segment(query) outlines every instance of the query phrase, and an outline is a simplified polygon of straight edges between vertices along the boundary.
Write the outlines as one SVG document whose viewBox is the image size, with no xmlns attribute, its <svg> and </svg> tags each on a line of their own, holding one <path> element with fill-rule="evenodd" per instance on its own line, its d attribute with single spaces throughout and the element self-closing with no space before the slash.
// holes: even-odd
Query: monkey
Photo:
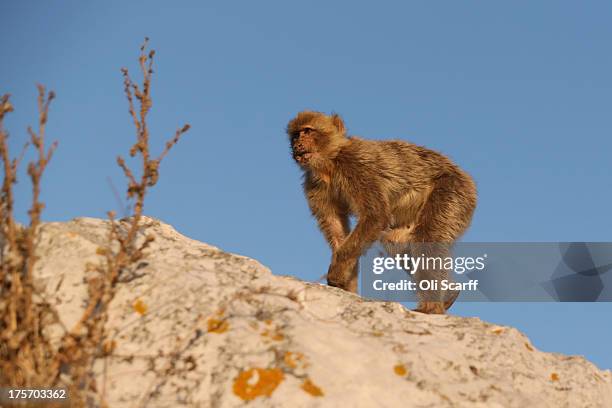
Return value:
<svg viewBox="0 0 612 408">
<path fill-rule="evenodd" d="M 289 138 L 292 157 L 303 172 L 303 188 L 310 210 L 332 251 L 332 255 L 327 275 L 327 284 L 357 293 L 358 259 L 377 239 L 384 244 L 387 251 L 445 256 L 452 245 L 469 227 L 476 206 L 477 196 L 476 186 L 471 176 L 441 153 L 401 140 L 371 140 L 349 135 L 340 115 L 306 110 L 298 113 L 287 125 L 286 132 Z M 431 314 L 444 314 L 456 300 L 459 291 L 432 291 L 425 294 L 419 291 L 416 311 Z M 417 270 L 414 276 L 417 281 L 425 279 L 449 279 L 447 270 Z M 351 231 L 349 216 L 356 216 L 356 224 Z"/>
</svg>

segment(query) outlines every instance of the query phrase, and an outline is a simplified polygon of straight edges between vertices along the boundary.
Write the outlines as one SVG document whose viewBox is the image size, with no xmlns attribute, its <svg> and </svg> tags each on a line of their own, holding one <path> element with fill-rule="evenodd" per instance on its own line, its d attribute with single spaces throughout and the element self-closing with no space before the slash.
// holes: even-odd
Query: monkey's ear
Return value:
<svg viewBox="0 0 612 408">
<path fill-rule="evenodd" d="M 337 129 L 340 133 L 344 135 L 346 133 L 346 129 L 343 121 L 339 114 L 335 113 L 331 114 L 331 119 L 333 124 Z"/>
</svg>

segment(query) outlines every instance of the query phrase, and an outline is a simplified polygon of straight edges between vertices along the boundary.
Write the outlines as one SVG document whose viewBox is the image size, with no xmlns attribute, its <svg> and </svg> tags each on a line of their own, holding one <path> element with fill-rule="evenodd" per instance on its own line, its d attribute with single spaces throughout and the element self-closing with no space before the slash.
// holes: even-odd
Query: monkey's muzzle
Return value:
<svg viewBox="0 0 612 408">
<path fill-rule="evenodd" d="M 293 152 L 293 157 L 296 162 L 300 164 L 307 164 L 312 155 L 312 153 L 308 151 L 304 150 L 300 150 L 294 149 Z"/>
</svg>

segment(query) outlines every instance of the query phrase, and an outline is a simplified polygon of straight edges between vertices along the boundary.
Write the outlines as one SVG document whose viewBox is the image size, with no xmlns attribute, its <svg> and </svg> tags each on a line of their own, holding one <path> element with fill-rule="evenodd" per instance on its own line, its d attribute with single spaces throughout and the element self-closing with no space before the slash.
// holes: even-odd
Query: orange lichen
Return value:
<svg viewBox="0 0 612 408">
<path fill-rule="evenodd" d="M 111 354 L 115 349 L 117 345 L 116 341 L 114 340 L 106 340 L 103 344 L 102 348 L 104 353 L 107 354 Z"/>
<path fill-rule="evenodd" d="M 402 364 L 398 364 L 393 367 L 395 374 L 399 376 L 404 376 L 407 374 L 407 370 L 405 366 Z"/>
<path fill-rule="evenodd" d="M 218 333 L 218 334 L 226 332 L 229 328 L 229 323 L 225 317 L 225 307 L 220 307 L 213 315 L 212 317 L 208 318 L 207 323 L 207 331 L 211 333 Z"/>
<path fill-rule="evenodd" d="M 287 351 L 284 356 L 284 361 L 287 366 L 291 368 L 297 368 L 299 364 L 303 366 L 304 368 L 306 365 L 305 361 L 305 357 L 302 353 L 298 352 L 295 352 Z"/>
<path fill-rule="evenodd" d="M 212 317 L 207 320 L 207 328 L 208 332 L 213 333 L 218 333 L 218 334 L 226 332 L 229 328 L 229 324 L 227 320 L 214 318 L 215 317 Z"/>
<path fill-rule="evenodd" d="M 142 315 L 146 314 L 146 313 L 148 309 L 147 305 L 141 300 L 139 299 L 137 299 L 133 304 L 132 306 L 134 310 L 135 311 L 142 316 Z"/>
<path fill-rule="evenodd" d="M 278 331 L 274 331 L 266 329 L 261 334 L 261 336 L 270 338 L 271 339 L 277 341 L 281 341 L 284 339 L 284 335 L 280 332 Z"/>
<path fill-rule="evenodd" d="M 524 344 L 526 348 L 530 351 L 534 351 L 534 349 L 529 343 L 525 342 Z"/>
<path fill-rule="evenodd" d="M 551 381 L 559 381 L 560 378 L 558 374 L 554 372 L 552 372 L 550 377 Z"/>
<path fill-rule="evenodd" d="M 261 396 L 269 397 L 283 380 L 284 378 L 284 373 L 278 368 L 265 369 L 259 368 L 252 368 L 248 370 L 240 372 L 234 381 L 233 388 L 233 393 L 245 401 L 249 401 Z"/>
<path fill-rule="evenodd" d="M 272 324 L 272 320 L 270 319 L 265 319 L 264 322 L 266 325 L 270 325 Z"/>
<path fill-rule="evenodd" d="M 304 391 L 311 395 L 316 397 L 320 397 L 324 395 L 324 394 L 321 389 L 321 388 L 316 385 L 308 378 L 306 378 L 302 384 L 301 387 Z"/>
<path fill-rule="evenodd" d="M 498 335 L 504 332 L 504 328 L 500 327 L 496 328 L 492 330 L 493 333 Z"/>
</svg>

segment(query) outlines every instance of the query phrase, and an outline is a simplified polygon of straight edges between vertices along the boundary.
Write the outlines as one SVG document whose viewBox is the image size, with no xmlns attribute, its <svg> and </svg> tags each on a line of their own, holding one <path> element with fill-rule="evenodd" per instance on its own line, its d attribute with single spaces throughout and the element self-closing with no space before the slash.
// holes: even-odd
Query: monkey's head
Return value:
<svg viewBox="0 0 612 408">
<path fill-rule="evenodd" d="M 346 129 L 341 117 L 337 114 L 327 115 L 321 112 L 307 111 L 302 111 L 293 119 L 287 124 L 287 133 L 290 139 L 293 158 L 302 168 L 315 168 L 324 164 L 334 157 L 341 146 L 347 141 L 346 134 Z"/>
</svg>

